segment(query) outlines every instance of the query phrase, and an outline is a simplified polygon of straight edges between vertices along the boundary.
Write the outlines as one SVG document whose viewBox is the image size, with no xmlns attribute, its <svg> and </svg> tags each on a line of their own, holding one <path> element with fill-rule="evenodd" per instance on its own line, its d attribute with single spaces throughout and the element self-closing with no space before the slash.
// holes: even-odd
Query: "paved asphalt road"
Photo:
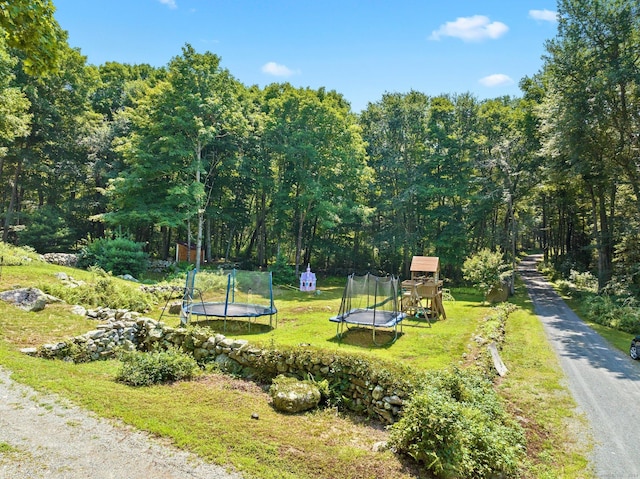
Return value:
<svg viewBox="0 0 640 479">
<path fill-rule="evenodd" d="M 609 346 L 604 339 L 583 323 L 567 306 L 538 272 L 535 267 L 537 261 L 541 260 L 541 256 L 530 256 L 521 262 L 519 270 L 528 290 L 537 314 L 541 320 L 549 340 L 557 354 L 567 379 L 567 384 L 580 409 L 589 421 L 595 446 L 592 457 L 592 465 L 597 477 L 601 479 L 640 479 L 640 448 L 639 444 L 640 426 L 640 362 L 635 362 L 627 355 Z"/>
</svg>

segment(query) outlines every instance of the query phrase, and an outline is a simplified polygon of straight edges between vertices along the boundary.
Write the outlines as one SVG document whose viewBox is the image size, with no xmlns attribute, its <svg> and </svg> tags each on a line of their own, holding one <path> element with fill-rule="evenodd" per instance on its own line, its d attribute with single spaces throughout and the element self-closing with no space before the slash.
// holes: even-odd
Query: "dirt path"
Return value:
<svg viewBox="0 0 640 479">
<path fill-rule="evenodd" d="M 43 394 L 11 380 L 9 372 L 0 367 L 0 479 L 22 479 L 74 479 L 81 478 L 104 479 L 241 479 L 240 475 L 226 472 L 223 468 L 205 463 L 197 457 L 155 440 L 142 433 L 96 417 L 53 396 Z"/>
<path fill-rule="evenodd" d="M 640 428 L 640 363 L 635 362 L 628 356 L 610 347 L 604 339 L 581 321 L 536 270 L 536 262 L 542 258 L 531 256 L 523 260 L 519 269 L 533 302 L 536 313 L 541 320 L 548 338 L 558 356 L 567 380 L 567 384 L 580 409 L 589 421 L 595 445 L 591 460 L 596 476 L 600 479 L 640 479 L 640 462 L 638 458 L 638 432 Z"/>
</svg>

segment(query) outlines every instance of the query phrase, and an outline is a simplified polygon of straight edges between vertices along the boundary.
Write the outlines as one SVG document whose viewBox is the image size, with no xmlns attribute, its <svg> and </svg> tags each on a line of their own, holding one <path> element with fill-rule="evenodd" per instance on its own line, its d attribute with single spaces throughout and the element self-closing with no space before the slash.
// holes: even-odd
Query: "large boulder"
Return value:
<svg viewBox="0 0 640 479">
<path fill-rule="evenodd" d="M 18 307 L 27 311 L 31 311 L 36 312 L 44 309 L 48 300 L 47 295 L 37 288 L 21 288 L 8 291 L 0 292 L 0 299 L 14 304 Z"/>
<path fill-rule="evenodd" d="M 279 376 L 273 382 L 269 391 L 273 401 L 274 408 L 279 411 L 289 413 L 297 413 L 312 409 L 318 406 L 321 398 L 320 390 L 312 383 L 308 381 L 300 381 L 294 378 Z"/>
<path fill-rule="evenodd" d="M 510 290 L 509 284 L 507 282 L 503 282 L 493 286 L 487 294 L 486 299 L 489 303 L 499 303 L 504 302 L 508 299 Z"/>
</svg>

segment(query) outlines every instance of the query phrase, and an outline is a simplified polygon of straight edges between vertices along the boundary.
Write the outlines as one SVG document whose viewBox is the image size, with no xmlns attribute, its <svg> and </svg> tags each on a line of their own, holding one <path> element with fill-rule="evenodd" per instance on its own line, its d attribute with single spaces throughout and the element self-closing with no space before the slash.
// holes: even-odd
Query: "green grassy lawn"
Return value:
<svg viewBox="0 0 640 479">
<path fill-rule="evenodd" d="M 70 314 L 70 304 L 51 304 L 41 313 L 28 313 L 0 301 L 0 364 L 12 371 L 15 379 L 41 390 L 55 392 L 104 417 L 120 419 L 128 424 L 162 437 L 211 461 L 241 470 L 251 478 L 413 478 L 430 477 L 409 462 L 389 452 L 372 452 L 372 445 L 387 438 L 387 431 L 378 425 L 328 409 L 300 415 L 284 415 L 271 408 L 268 396 L 262 386 L 214 373 L 206 373 L 193 381 L 143 388 L 128 387 L 113 380 L 120 364 L 115 360 L 81 364 L 31 358 L 20 353 L 18 348 L 62 340 L 95 328 L 96 322 Z M 425 320 L 408 319 L 403 322 L 402 334 L 395 343 L 380 347 L 372 344 L 370 332 L 349 332 L 342 341 L 337 341 L 335 324 L 328 319 L 337 313 L 342 295 L 342 283 L 339 279 L 324 284 L 319 280 L 320 295 L 282 289 L 277 290 L 275 299 L 278 310 L 277 329 L 253 324 L 250 332 L 244 322 L 228 322 L 227 336 L 242 337 L 265 347 L 305 345 L 309 347 L 367 355 L 408 365 L 416 370 L 438 369 L 462 362 L 463 354 L 473 346 L 473 336 L 478 324 L 490 311 L 479 295 L 469 290 L 452 290 L 455 300 L 444 303 L 448 319 L 437 321 L 430 328 Z M 499 382 L 500 391 L 528 430 L 530 463 L 523 464 L 523 477 L 587 478 L 581 445 L 573 443 L 567 425 L 576 426 L 572 401 L 563 387 L 555 358 L 546 344 L 540 324 L 521 290 L 515 300 L 521 308 L 509 318 L 507 336 L 503 356 L 511 373 Z M 49 281 L 58 281 L 53 274 L 63 270 L 77 279 L 91 280 L 91 273 L 57 266 L 34 263 L 27 266 L 5 266 L 0 277 L 0 291 L 16 286 L 37 286 Z M 164 314 L 163 321 L 170 325 L 178 325 L 179 317 Z M 147 316 L 159 318 L 163 304 L 159 304 Z M 199 321 L 198 324 L 221 328 L 222 322 Z M 251 419 L 253 412 L 261 417 L 258 421 Z"/>
<path fill-rule="evenodd" d="M 373 342 L 371 330 L 353 329 L 347 332 L 340 341 L 337 337 L 336 323 L 330 322 L 329 318 L 337 314 L 340 306 L 343 290 L 343 285 L 331 284 L 325 287 L 321 286 L 316 294 L 278 288 L 274 293 L 274 300 L 278 309 L 277 326 L 272 329 L 268 327 L 269 317 L 261 317 L 249 328 L 245 320 L 228 320 L 224 331 L 222 320 L 203 320 L 192 316 L 192 324 L 205 325 L 218 332 L 234 337 L 244 338 L 262 346 L 278 345 L 297 346 L 303 344 L 309 347 L 369 355 L 392 361 L 401 360 L 406 364 L 419 369 L 433 369 L 445 367 L 451 364 L 452 357 L 460 357 L 475 330 L 478 320 L 489 312 L 489 307 L 480 305 L 478 295 L 466 290 L 460 290 L 456 301 L 444 302 L 449 319 L 431 320 L 431 324 L 425 319 L 408 318 L 399 326 L 400 336 L 396 342 L 391 341 L 392 331 L 381 331 L 376 334 L 378 345 Z M 164 315 L 162 320 L 171 325 L 179 323 L 179 318 Z"/>
</svg>

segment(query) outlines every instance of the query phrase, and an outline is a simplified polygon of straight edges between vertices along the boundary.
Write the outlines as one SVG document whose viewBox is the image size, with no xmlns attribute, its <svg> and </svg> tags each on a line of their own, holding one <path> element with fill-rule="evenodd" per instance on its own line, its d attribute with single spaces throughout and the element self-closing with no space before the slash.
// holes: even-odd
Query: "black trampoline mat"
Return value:
<svg viewBox="0 0 640 479">
<path fill-rule="evenodd" d="M 189 313 L 200 316 L 225 317 L 255 317 L 275 314 L 276 310 L 267 306 L 253 304 L 241 303 L 208 302 L 204 303 L 193 303 L 189 308 Z"/>
<path fill-rule="evenodd" d="M 392 327 L 400 322 L 405 317 L 404 313 L 388 311 L 378 311 L 371 309 L 356 309 L 344 314 L 330 318 L 331 321 L 338 322 L 345 322 L 345 323 L 379 327 Z"/>
</svg>

